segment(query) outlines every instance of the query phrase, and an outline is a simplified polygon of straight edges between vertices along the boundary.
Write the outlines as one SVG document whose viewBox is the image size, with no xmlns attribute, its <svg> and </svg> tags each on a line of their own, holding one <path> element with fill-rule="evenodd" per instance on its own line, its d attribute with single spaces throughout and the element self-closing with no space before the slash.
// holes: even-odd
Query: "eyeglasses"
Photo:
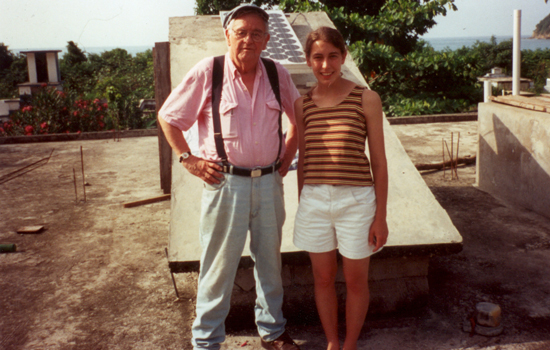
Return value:
<svg viewBox="0 0 550 350">
<path fill-rule="evenodd" d="M 244 39 L 250 35 L 253 41 L 256 42 L 261 42 L 264 38 L 266 35 L 266 33 L 260 32 L 258 31 L 250 32 L 243 30 L 236 30 L 231 29 L 231 30 L 235 35 L 236 38 L 240 40 Z"/>
</svg>

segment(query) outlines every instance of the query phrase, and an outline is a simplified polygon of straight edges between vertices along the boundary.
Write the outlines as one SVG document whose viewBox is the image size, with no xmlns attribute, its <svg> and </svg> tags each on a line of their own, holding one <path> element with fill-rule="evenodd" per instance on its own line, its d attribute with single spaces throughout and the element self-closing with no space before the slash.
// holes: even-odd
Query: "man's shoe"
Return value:
<svg viewBox="0 0 550 350">
<path fill-rule="evenodd" d="M 268 342 L 261 339 L 261 345 L 263 349 L 272 350 L 300 350 L 299 346 L 292 340 L 286 331 L 282 335 L 273 341 Z"/>
</svg>

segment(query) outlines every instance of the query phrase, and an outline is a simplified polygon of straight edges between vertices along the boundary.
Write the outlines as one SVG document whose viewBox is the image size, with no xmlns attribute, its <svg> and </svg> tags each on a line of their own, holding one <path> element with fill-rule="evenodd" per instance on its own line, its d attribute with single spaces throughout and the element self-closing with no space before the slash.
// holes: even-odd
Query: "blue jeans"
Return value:
<svg viewBox="0 0 550 350">
<path fill-rule="evenodd" d="M 230 307 L 230 299 L 238 266 L 248 233 L 250 230 L 250 251 L 254 264 L 254 273 L 256 284 L 255 318 L 260 336 L 267 341 L 275 340 L 283 333 L 286 321 L 282 314 L 283 290 L 282 286 L 280 249 L 282 236 L 282 227 L 285 219 L 282 177 L 277 172 L 255 178 L 224 174 L 225 178 L 219 185 L 205 185 L 202 196 L 200 235 L 200 243 L 203 250 L 201 258 L 197 297 L 196 318 L 193 324 L 193 344 L 195 349 L 219 349 L 221 344 L 225 339 L 225 327 L 224 322 Z"/>
</svg>

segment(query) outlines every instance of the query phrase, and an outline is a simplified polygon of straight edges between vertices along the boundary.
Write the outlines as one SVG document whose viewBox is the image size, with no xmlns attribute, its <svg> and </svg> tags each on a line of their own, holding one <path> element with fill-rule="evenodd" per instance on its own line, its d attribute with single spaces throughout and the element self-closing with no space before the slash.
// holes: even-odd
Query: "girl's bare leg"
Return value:
<svg viewBox="0 0 550 350">
<path fill-rule="evenodd" d="M 335 281 L 337 270 L 337 257 L 336 250 L 324 253 L 309 253 L 311 258 L 314 281 L 315 299 L 318 312 L 328 343 L 327 350 L 339 350 L 337 299 L 335 287 Z"/>
<path fill-rule="evenodd" d="M 346 282 L 347 293 L 346 304 L 346 335 L 343 350 L 357 350 L 357 341 L 364 323 L 369 306 L 370 296 L 368 285 L 368 275 L 370 258 L 361 259 L 357 260 L 353 259 L 348 259 L 343 257 L 343 269 Z"/>
</svg>

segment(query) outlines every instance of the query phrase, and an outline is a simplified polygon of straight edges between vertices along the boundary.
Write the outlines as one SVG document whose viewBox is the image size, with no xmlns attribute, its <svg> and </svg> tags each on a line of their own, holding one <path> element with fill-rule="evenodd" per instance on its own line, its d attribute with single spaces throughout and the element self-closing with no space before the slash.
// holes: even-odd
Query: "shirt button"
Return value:
<svg viewBox="0 0 550 350">
<path fill-rule="evenodd" d="M 253 125 L 256 126 L 256 122 L 254 122 Z"/>
</svg>

